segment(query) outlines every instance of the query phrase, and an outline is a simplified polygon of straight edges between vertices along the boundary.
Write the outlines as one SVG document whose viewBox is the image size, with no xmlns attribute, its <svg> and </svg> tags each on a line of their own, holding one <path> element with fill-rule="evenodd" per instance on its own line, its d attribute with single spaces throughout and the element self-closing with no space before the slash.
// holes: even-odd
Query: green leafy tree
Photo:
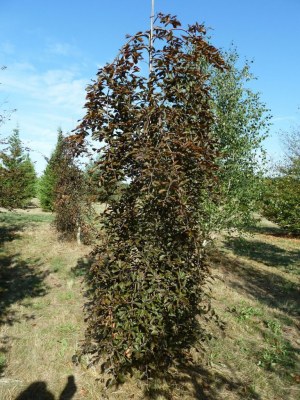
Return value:
<svg viewBox="0 0 300 400">
<path fill-rule="evenodd" d="M 225 64 L 219 52 L 204 39 L 205 28 L 197 23 L 183 30 L 175 17 L 159 14 L 160 25 L 151 32 L 140 32 L 130 38 L 114 61 L 99 70 L 96 82 L 87 89 L 86 115 L 72 138 L 80 154 L 89 135 L 102 144 L 102 158 L 98 165 L 100 186 L 108 193 L 121 181 L 129 182 L 111 202 L 101 216 L 100 242 L 93 252 L 94 261 L 88 276 L 89 294 L 85 351 L 93 353 L 95 360 L 106 359 L 103 368 L 111 370 L 115 375 L 136 365 L 149 371 L 154 364 L 162 366 L 183 355 L 203 333 L 196 315 L 204 313 L 203 299 L 204 295 L 203 284 L 208 273 L 205 261 L 206 224 L 207 209 L 204 199 L 214 192 L 214 186 L 218 185 L 219 151 L 214 132 L 214 114 L 212 109 L 208 76 L 198 65 L 202 59 L 216 68 L 224 69 Z M 149 53 L 149 75 L 144 77 L 139 68 L 145 59 Z"/>
<path fill-rule="evenodd" d="M 265 179 L 266 188 L 262 203 L 262 209 L 265 217 L 275 222 L 289 233 L 299 235 L 300 233 L 300 147 L 300 128 L 291 131 L 283 136 L 285 148 L 285 159 L 277 166 L 274 177 Z"/>
<path fill-rule="evenodd" d="M 0 186 L 2 195 L 1 198 L 1 206 L 13 208 L 26 206 L 35 194 L 36 175 L 33 164 L 29 156 L 25 154 L 19 135 L 19 130 L 15 129 L 12 134 L 8 139 L 8 145 L 6 150 L 1 152 L 0 159 L 1 157 L 0 176 Z"/>
<path fill-rule="evenodd" d="M 254 78 L 250 71 L 250 63 L 246 63 L 240 67 L 239 57 L 235 49 L 222 54 L 227 66 L 225 70 L 218 70 L 204 63 L 204 67 L 210 73 L 211 97 L 211 106 L 215 116 L 213 131 L 218 143 L 220 154 L 219 160 L 218 179 L 219 184 L 215 186 L 214 193 L 207 196 L 207 214 L 206 218 L 208 231 L 213 231 L 234 228 L 244 228 L 253 223 L 253 214 L 258 211 L 258 203 L 263 190 L 262 179 L 265 153 L 263 147 L 263 142 L 267 135 L 271 117 L 269 111 L 261 100 L 259 94 L 252 91 L 248 86 Z"/>
<path fill-rule="evenodd" d="M 58 134 L 57 141 L 55 149 L 51 155 L 44 172 L 40 179 L 39 186 L 39 196 L 41 207 L 44 211 L 54 211 L 55 194 L 55 190 L 58 178 L 58 172 L 59 166 L 62 161 L 63 155 L 63 143 L 64 137 L 61 129 L 59 129 Z"/>
</svg>

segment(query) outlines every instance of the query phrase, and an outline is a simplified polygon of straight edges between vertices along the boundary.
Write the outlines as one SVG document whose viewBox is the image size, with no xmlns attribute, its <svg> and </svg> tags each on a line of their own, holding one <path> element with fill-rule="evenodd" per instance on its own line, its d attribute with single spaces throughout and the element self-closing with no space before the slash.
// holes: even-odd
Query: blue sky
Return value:
<svg viewBox="0 0 300 400">
<path fill-rule="evenodd" d="M 0 65 L 8 66 L 5 71 L 0 71 L 0 108 L 17 108 L 10 122 L 1 127 L 0 136 L 9 135 L 14 127 L 19 126 L 21 137 L 34 151 L 32 157 L 40 174 L 46 164 L 41 154 L 48 156 L 55 145 L 58 127 L 70 132 L 84 113 L 85 86 L 94 78 L 99 67 L 112 60 L 123 43 L 126 34 L 148 29 L 151 0 L 59 0 L 44 1 L 34 0 L 0 0 Z M 300 124 L 300 75 L 299 71 L 300 57 L 299 45 L 300 33 L 300 0 L 173 0 L 155 0 L 156 13 L 160 11 L 177 15 L 183 24 L 199 22 L 212 29 L 210 33 L 214 45 L 227 50 L 233 42 L 242 59 L 254 60 L 252 71 L 258 79 L 251 84 L 253 90 L 261 92 L 261 97 L 271 111 L 273 124 L 270 136 L 265 145 L 270 158 L 278 159 L 282 154 L 279 132 Z"/>
</svg>

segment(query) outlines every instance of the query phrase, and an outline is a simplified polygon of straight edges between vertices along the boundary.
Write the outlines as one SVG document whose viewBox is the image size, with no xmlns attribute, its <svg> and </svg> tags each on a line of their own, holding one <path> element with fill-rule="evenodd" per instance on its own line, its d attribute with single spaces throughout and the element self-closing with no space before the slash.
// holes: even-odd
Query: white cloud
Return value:
<svg viewBox="0 0 300 400">
<path fill-rule="evenodd" d="M 55 145 L 57 136 L 57 131 L 58 127 L 62 128 L 65 133 L 75 128 L 78 120 L 83 116 L 84 112 L 83 108 L 85 101 L 85 88 L 89 80 L 81 76 L 75 68 L 65 69 L 51 69 L 41 72 L 36 69 L 35 66 L 28 63 L 17 63 L 10 66 L 1 77 L 1 88 L 3 93 L 0 97 L 7 97 L 10 105 L 17 108 L 17 112 L 13 114 L 11 121 L 5 125 L 6 132 L 10 132 L 18 124 L 20 128 L 20 135 L 22 140 L 31 148 L 36 151 L 32 153 L 32 157 L 36 162 L 36 166 L 39 173 L 44 168 L 45 164 L 44 158 L 38 154 L 42 154 L 48 157 Z"/>
<path fill-rule="evenodd" d="M 79 51 L 76 47 L 71 45 L 68 43 L 58 42 L 54 42 L 56 43 L 50 43 L 47 47 L 46 51 L 51 54 L 61 56 L 74 56 L 79 55 L 80 52 Z"/>
<path fill-rule="evenodd" d="M 7 41 L 0 43 L 0 52 L 5 54 L 7 55 L 11 55 L 15 53 L 15 47 L 11 42 Z"/>
<path fill-rule="evenodd" d="M 294 116 L 290 116 L 292 115 L 288 116 L 283 116 L 273 117 L 273 122 L 289 121 L 294 121 L 298 119 Z"/>
<path fill-rule="evenodd" d="M 64 109 L 69 110 L 73 113 L 79 113 L 84 103 L 85 92 L 85 88 L 88 80 L 78 77 L 76 72 L 69 70 L 49 70 L 40 74 L 29 64 L 17 64 L 14 66 L 10 67 L 8 72 L 2 78 L 3 88 L 9 93 L 14 93 L 20 96 L 26 96 L 27 100 L 41 102 L 39 106 L 45 106 L 49 109 L 52 106 L 62 106 Z"/>
</svg>

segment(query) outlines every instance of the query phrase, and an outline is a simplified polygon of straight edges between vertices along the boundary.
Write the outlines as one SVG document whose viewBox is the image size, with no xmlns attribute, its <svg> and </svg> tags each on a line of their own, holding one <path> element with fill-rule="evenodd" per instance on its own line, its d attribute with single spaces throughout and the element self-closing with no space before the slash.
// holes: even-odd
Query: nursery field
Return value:
<svg viewBox="0 0 300 400">
<path fill-rule="evenodd" d="M 53 216 L 36 208 L 28 211 L 0 212 L 0 398 L 4 400 L 46 399 L 50 400 L 149 399 L 162 400 L 191 399 L 224 400 L 250 399 L 257 400 L 294 400 L 300 398 L 300 291 L 299 287 L 300 269 L 300 239 L 283 236 L 278 228 L 266 221 L 242 236 L 221 237 L 210 251 L 209 259 L 213 278 L 210 283 L 213 307 L 222 323 L 223 330 L 211 321 L 207 329 L 209 339 L 203 346 L 206 351 L 193 351 L 190 363 L 184 365 L 179 363 L 168 371 L 157 371 L 156 376 L 147 381 L 141 381 L 134 375 L 117 387 L 105 387 L 106 377 L 102 376 L 96 367 L 88 367 L 90 361 L 86 358 L 74 364 L 74 356 L 84 336 L 85 325 L 83 307 L 85 301 L 84 292 L 84 271 L 88 264 L 89 247 L 75 243 L 60 242 L 51 224 Z"/>
</svg>

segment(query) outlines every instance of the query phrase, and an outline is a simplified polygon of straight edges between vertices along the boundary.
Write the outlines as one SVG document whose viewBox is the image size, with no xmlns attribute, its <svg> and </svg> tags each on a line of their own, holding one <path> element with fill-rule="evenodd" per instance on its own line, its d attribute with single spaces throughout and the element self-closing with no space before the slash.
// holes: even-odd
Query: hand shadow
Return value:
<svg viewBox="0 0 300 400">
<path fill-rule="evenodd" d="M 77 386 L 76 386 L 74 377 L 75 376 L 72 375 L 68 376 L 68 381 L 60 396 L 58 400 L 68 400 L 72 399 L 77 390 Z"/>
</svg>

